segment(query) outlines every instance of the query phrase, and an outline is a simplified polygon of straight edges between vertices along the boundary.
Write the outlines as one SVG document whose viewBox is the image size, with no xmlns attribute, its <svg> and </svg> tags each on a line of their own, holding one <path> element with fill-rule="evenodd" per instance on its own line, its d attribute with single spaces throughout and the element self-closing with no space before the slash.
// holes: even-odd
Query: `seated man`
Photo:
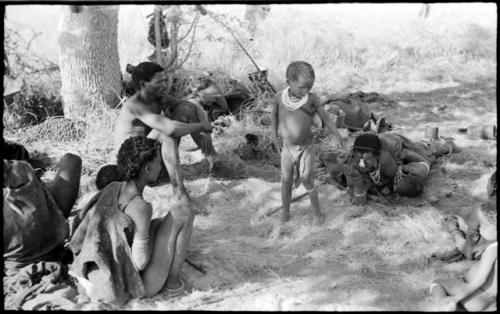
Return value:
<svg viewBox="0 0 500 314">
<path fill-rule="evenodd" d="M 170 177 L 174 193 L 178 199 L 191 200 L 184 186 L 180 166 L 178 150 L 178 145 L 181 137 L 188 134 L 192 134 L 193 140 L 201 147 L 203 152 L 207 154 L 213 154 L 214 152 L 210 136 L 200 132 L 212 132 L 212 127 L 203 110 L 190 102 L 177 99 L 165 93 L 167 77 L 162 67 L 154 63 L 144 62 L 136 66 L 132 74 L 132 79 L 137 88 L 136 93 L 125 101 L 120 111 L 117 121 L 114 134 L 115 149 L 119 147 L 128 137 L 142 135 L 157 139 L 162 145 L 162 158 Z"/>
<path fill-rule="evenodd" d="M 463 277 L 456 279 L 438 279 L 434 281 L 430 287 L 430 293 L 434 300 L 445 306 L 447 310 L 455 310 L 459 305 L 468 311 L 496 310 L 497 284 L 497 257 L 498 253 L 497 242 L 496 215 L 496 208 L 483 208 L 475 212 L 480 225 L 479 231 L 482 237 L 488 241 L 488 244 L 484 250 L 479 261 L 474 264 L 464 273 Z"/>
<path fill-rule="evenodd" d="M 193 212 L 186 202 L 176 203 L 165 217 L 151 219 L 153 211 L 150 203 L 145 201 L 142 194 L 146 185 L 157 180 L 161 167 L 160 143 L 143 135 L 129 138 L 122 144 L 117 157 L 118 169 L 125 179 L 121 182 L 111 182 L 94 196 L 80 214 L 81 223 L 77 228 L 71 240 L 71 248 L 75 255 L 75 260 L 71 267 L 71 272 L 79 281 L 92 301 L 99 301 L 120 307 L 130 298 L 148 297 L 156 294 L 163 288 L 171 292 L 182 291 L 184 283 L 180 277 L 180 271 L 186 256 L 194 219 Z"/>
</svg>

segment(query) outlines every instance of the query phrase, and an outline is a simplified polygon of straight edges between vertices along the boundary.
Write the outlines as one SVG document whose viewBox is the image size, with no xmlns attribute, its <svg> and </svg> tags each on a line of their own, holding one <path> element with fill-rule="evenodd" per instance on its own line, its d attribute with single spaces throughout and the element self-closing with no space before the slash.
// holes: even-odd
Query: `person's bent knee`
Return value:
<svg viewBox="0 0 500 314">
<path fill-rule="evenodd" d="M 313 189 L 314 187 L 314 180 L 310 178 L 306 178 L 308 179 L 303 178 L 302 180 L 302 184 L 307 191 L 308 189 L 308 191 Z"/>
<path fill-rule="evenodd" d="M 82 164 L 82 160 L 80 156 L 70 153 L 66 153 L 61 159 L 61 165 L 67 166 L 70 167 L 76 167 L 81 168 Z"/>
</svg>

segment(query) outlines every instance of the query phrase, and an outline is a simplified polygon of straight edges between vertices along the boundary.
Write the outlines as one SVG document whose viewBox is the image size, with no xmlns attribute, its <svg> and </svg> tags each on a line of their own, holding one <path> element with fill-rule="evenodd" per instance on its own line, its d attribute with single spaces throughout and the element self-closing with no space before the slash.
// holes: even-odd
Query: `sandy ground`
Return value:
<svg viewBox="0 0 500 314">
<path fill-rule="evenodd" d="M 396 93 L 389 95 L 401 104 L 395 108 L 373 108 L 376 112 L 386 115 L 402 133 L 415 140 L 423 139 L 425 125 L 440 126 L 440 135 L 453 138 L 463 152 L 439 160 L 432 170 L 423 195 L 414 199 L 400 198 L 387 205 L 372 202 L 365 206 L 350 205 L 347 194 L 330 185 L 321 186 L 318 191 L 322 208 L 326 215 L 325 224 L 319 228 L 305 224 L 310 202 L 307 197 L 291 205 L 292 219 L 282 227 L 279 223 L 279 212 L 269 217 L 262 215 L 269 209 L 280 205 L 280 183 L 277 169 L 269 168 L 266 176 L 236 180 L 201 178 L 185 182 L 191 194 L 211 211 L 210 216 L 196 216 L 188 257 L 205 268 L 206 274 L 201 273 L 186 263 L 182 270 L 189 284 L 190 292 L 183 296 L 168 298 L 161 294 L 151 299 L 131 301 L 126 309 L 185 310 L 341 310 L 426 310 L 427 287 L 436 276 L 451 276 L 471 265 L 466 261 L 450 264 L 429 260 L 430 254 L 454 249 L 453 242 L 441 223 L 445 216 L 452 213 L 467 217 L 471 210 L 485 200 L 487 180 L 496 167 L 496 141 L 469 138 L 464 134 L 459 134 L 457 129 L 472 124 L 496 124 L 496 81 L 471 84 L 466 83 L 422 93 Z M 169 185 L 146 190 L 145 197 L 152 201 L 157 216 L 168 211 L 168 200 L 173 196 Z M 304 191 L 301 187 L 293 193 L 297 195 Z"/>
<path fill-rule="evenodd" d="M 319 310 L 332 311 L 359 310 L 426 310 L 427 287 L 436 276 L 451 276 L 471 265 L 466 261 L 449 264 L 428 259 L 432 253 L 454 249 L 454 243 L 441 222 L 447 214 L 459 214 L 465 217 L 486 199 L 486 182 L 496 166 L 496 141 L 469 138 L 457 130 L 472 124 L 496 124 L 496 80 L 474 83 L 458 83 L 453 86 L 419 93 L 394 93 L 387 95 L 399 102 L 398 106 L 390 108 L 372 108 L 375 112 L 386 116 L 401 133 L 415 140 L 423 139 L 425 125 L 440 126 L 440 135 L 454 138 L 462 152 L 440 159 L 432 169 L 423 196 L 413 199 L 405 198 L 391 199 L 390 205 L 372 202 L 364 206 L 351 206 L 347 194 L 330 185 L 324 185 L 318 188 L 322 209 L 326 214 L 325 225 L 317 227 L 306 224 L 309 201 L 307 197 L 292 204 L 290 221 L 283 226 L 279 225 L 279 212 L 266 218 L 266 211 L 281 204 L 280 195 L 279 169 L 263 162 L 255 163 L 245 179 L 235 179 L 239 169 L 234 169 L 234 178 L 206 177 L 208 164 L 203 161 L 199 152 L 182 152 L 187 187 L 194 199 L 208 208 L 210 215 L 196 217 L 188 255 L 189 260 L 201 265 L 206 271 L 205 275 L 185 262 L 182 272 L 189 289 L 185 295 L 170 298 L 163 293 L 146 300 L 131 300 L 124 309 L 151 310 Z M 145 189 L 144 195 L 153 205 L 156 217 L 164 215 L 172 205 L 172 190 L 169 184 Z M 83 176 L 82 195 L 92 191 L 91 184 L 92 178 Z M 216 149 L 224 140 L 224 136 L 214 138 Z M 183 146 L 194 146 L 187 140 L 183 140 Z M 293 195 L 297 195 L 304 191 L 301 186 Z"/>
</svg>

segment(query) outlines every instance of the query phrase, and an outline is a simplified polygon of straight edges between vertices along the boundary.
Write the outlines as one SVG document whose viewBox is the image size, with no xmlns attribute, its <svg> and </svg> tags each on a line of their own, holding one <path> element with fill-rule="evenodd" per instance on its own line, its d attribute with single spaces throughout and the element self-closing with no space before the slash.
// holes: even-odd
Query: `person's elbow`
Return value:
<svg viewBox="0 0 500 314">
<path fill-rule="evenodd" d="M 133 256 L 133 261 L 135 266 L 138 271 L 140 271 L 144 270 L 149 262 L 149 256 L 146 255 L 148 254 L 138 254 Z"/>
<path fill-rule="evenodd" d="M 144 258 L 143 259 L 139 259 L 135 264 L 137 269 L 140 271 L 144 270 L 146 267 L 149 261 L 148 259 Z"/>
<path fill-rule="evenodd" d="M 177 136 L 176 131 L 177 133 L 178 128 L 175 122 L 171 125 L 165 126 L 162 131 L 166 136 L 175 137 Z"/>
</svg>

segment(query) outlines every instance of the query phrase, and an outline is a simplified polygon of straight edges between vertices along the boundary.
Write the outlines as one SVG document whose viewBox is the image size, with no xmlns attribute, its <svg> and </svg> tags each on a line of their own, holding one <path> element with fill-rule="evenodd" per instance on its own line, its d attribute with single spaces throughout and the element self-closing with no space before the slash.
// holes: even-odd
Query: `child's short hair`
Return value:
<svg viewBox="0 0 500 314">
<path fill-rule="evenodd" d="M 135 67 L 132 72 L 132 81 L 136 89 L 139 90 L 140 88 L 140 81 L 145 81 L 149 82 L 153 77 L 156 73 L 164 71 L 164 69 L 159 65 L 155 63 L 151 62 L 142 62 Z"/>
<path fill-rule="evenodd" d="M 125 140 L 121 146 L 118 153 L 117 158 L 118 169 L 121 177 L 126 181 L 137 178 L 145 164 L 153 160 L 159 152 L 160 147 L 160 143 L 153 139 L 142 136 L 134 136 L 136 137 L 131 137 Z"/>
<path fill-rule="evenodd" d="M 300 75 L 301 76 L 305 78 L 314 79 L 315 79 L 315 76 L 313 68 L 309 63 L 302 61 L 295 61 L 291 63 L 287 66 L 286 73 L 286 79 L 290 81 L 297 81 Z"/>
<path fill-rule="evenodd" d="M 117 181 L 123 181 L 123 179 L 118 169 L 118 166 L 113 164 L 109 164 L 100 168 L 97 174 L 96 179 L 96 185 L 98 189 L 99 190 L 100 190 L 107 186 L 109 183 Z"/>
</svg>

